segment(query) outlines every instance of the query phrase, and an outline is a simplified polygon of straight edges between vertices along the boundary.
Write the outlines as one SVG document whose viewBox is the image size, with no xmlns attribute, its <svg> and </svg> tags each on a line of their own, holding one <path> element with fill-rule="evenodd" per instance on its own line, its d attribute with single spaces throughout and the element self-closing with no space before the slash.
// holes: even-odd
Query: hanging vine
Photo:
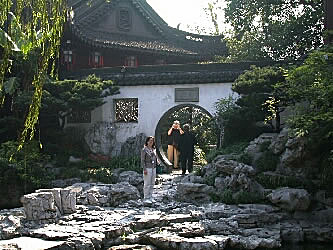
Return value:
<svg viewBox="0 0 333 250">
<path fill-rule="evenodd" d="M 14 55 L 18 53 L 23 55 L 23 58 L 27 58 L 28 54 L 38 51 L 39 56 L 35 59 L 37 67 L 31 80 L 26 87 L 28 89 L 33 89 L 34 93 L 28 110 L 26 116 L 23 130 L 19 139 L 19 149 L 22 148 L 27 139 L 33 139 L 35 132 L 35 127 L 38 122 L 43 90 L 43 85 L 46 79 L 50 65 L 52 66 L 51 75 L 54 76 L 56 59 L 59 55 L 59 51 L 60 41 L 66 17 L 66 0 L 0 0 L 0 46 L 2 49 L 2 54 L 0 64 L 0 105 L 2 106 L 8 93 L 5 79 L 7 72 L 10 72 Z"/>
</svg>

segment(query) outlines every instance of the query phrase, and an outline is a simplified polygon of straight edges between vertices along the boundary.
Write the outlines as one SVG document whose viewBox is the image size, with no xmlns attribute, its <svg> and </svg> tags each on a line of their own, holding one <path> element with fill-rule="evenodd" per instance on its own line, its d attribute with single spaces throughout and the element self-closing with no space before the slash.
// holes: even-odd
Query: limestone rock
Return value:
<svg viewBox="0 0 333 250">
<path fill-rule="evenodd" d="M 140 195 L 138 189 L 126 182 L 123 182 L 115 184 L 91 184 L 86 186 L 76 187 L 78 191 L 77 196 L 77 204 L 100 206 L 104 207 L 109 206 L 116 206 L 130 200 L 136 200 L 140 198 Z"/>
<path fill-rule="evenodd" d="M 54 219 L 64 214 L 68 214 L 76 212 L 76 193 L 69 189 L 54 188 L 56 189 L 44 189 L 36 190 L 36 192 L 31 194 L 25 195 L 20 199 L 23 204 L 27 219 L 30 220 L 43 220 Z"/>
<path fill-rule="evenodd" d="M 269 148 L 274 154 L 278 155 L 282 153 L 285 149 L 285 146 L 288 139 L 288 135 L 289 131 L 288 128 L 283 128 L 280 133 L 276 136 L 270 145 Z"/>
<path fill-rule="evenodd" d="M 200 203 L 204 203 L 209 202 L 211 201 L 210 194 L 214 191 L 213 187 L 211 187 L 205 184 L 191 183 L 179 183 L 177 187 L 177 196 L 179 200 L 187 202 Z"/>
<path fill-rule="evenodd" d="M 136 245 L 128 245 L 114 246 L 108 249 L 109 250 L 157 250 L 157 248 L 153 246 L 149 245 L 148 246 L 144 245 L 134 244 Z"/>
<path fill-rule="evenodd" d="M 252 159 L 252 164 L 255 163 L 258 158 L 262 155 L 263 151 L 262 146 L 267 143 L 268 144 L 267 148 L 269 147 L 272 142 L 273 141 L 274 141 L 277 136 L 277 134 L 275 133 L 265 133 L 263 134 L 251 141 L 249 145 L 244 151 L 244 153 L 248 154 Z"/>
<path fill-rule="evenodd" d="M 133 186 L 126 182 L 123 182 L 112 185 L 111 186 L 110 192 L 111 196 L 111 201 L 110 199 L 111 206 L 116 206 L 126 201 L 131 200 L 136 200 L 140 198 L 140 194 L 137 188 Z"/>
<path fill-rule="evenodd" d="M 112 150 L 113 152 L 114 145 L 116 145 L 116 131 L 112 123 L 108 122 L 97 122 L 93 124 L 92 124 L 90 128 L 88 130 L 85 136 L 85 140 L 91 151 L 96 154 L 108 155 L 108 156 L 112 155 Z"/>
<path fill-rule="evenodd" d="M 286 188 L 280 188 L 275 190 L 270 194 L 267 196 L 272 203 L 276 205 L 289 211 L 301 210 L 304 211 L 308 209 L 310 205 L 310 196 L 308 192 L 306 190 L 302 189 L 295 189 L 284 187 Z"/>
<path fill-rule="evenodd" d="M 118 178 L 118 182 L 127 182 L 132 185 L 135 186 L 139 186 L 137 185 L 143 184 L 143 175 L 138 173 L 134 171 L 125 171 L 120 173 Z"/>
<path fill-rule="evenodd" d="M 146 137 L 148 137 L 145 134 L 141 133 L 134 137 L 130 137 L 121 145 L 121 149 L 120 154 L 122 156 L 130 157 L 128 156 L 140 156 L 141 150 L 142 149 L 145 142 Z"/>
<path fill-rule="evenodd" d="M 38 192 L 40 193 L 35 193 L 24 195 L 21 200 L 23 204 L 25 210 L 26 216 L 28 220 L 43 220 L 54 219 L 60 216 L 60 212 L 55 203 L 55 199 L 53 193 L 51 192 Z"/>
</svg>

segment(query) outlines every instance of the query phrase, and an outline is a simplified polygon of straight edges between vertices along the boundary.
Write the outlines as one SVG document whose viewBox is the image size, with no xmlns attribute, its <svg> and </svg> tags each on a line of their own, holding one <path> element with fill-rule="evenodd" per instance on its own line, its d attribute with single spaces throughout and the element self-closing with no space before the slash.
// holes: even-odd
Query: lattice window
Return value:
<svg viewBox="0 0 333 250">
<path fill-rule="evenodd" d="M 129 10 L 124 8 L 123 8 L 119 10 L 118 15 L 118 26 L 119 30 L 124 31 L 129 31 L 131 27 L 131 14 Z"/>
<path fill-rule="evenodd" d="M 137 67 L 138 65 L 138 61 L 136 56 L 126 56 L 125 59 L 124 65 L 128 67 Z"/>
<path fill-rule="evenodd" d="M 115 114 L 115 121 L 118 122 L 126 122 L 124 123 L 132 122 L 138 122 L 138 99 L 136 98 L 127 98 L 123 99 L 116 99 L 114 100 Z"/>
<path fill-rule="evenodd" d="M 67 63 L 71 64 L 73 61 L 73 53 L 70 49 L 69 51 L 63 51 L 64 58 L 64 62 Z"/>
<path fill-rule="evenodd" d="M 91 111 L 83 110 L 74 110 L 76 111 L 72 111 L 71 116 L 70 114 L 67 118 L 67 122 L 70 123 L 91 123 Z"/>
<path fill-rule="evenodd" d="M 89 59 L 89 65 L 93 67 L 103 67 L 104 63 L 104 59 L 101 53 L 99 52 L 94 52 L 90 54 Z"/>
</svg>

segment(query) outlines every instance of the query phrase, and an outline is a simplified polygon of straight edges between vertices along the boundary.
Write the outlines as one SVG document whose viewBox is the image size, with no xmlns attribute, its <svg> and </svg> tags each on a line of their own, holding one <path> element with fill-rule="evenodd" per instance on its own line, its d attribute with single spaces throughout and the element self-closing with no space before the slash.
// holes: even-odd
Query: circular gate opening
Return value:
<svg viewBox="0 0 333 250">
<path fill-rule="evenodd" d="M 200 132 L 203 122 L 211 120 L 212 116 L 207 110 L 197 105 L 193 104 L 181 104 L 173 107 L 163 114 L 158 123 L 155 130 L 155 138 L 157 153 L 159 157 L 162 162 L 169 170 L 172 169 L 172 163 L 168 160 L 167 153 L 167 132 L 172 124 L 174 120 L 179 120 L 182 126 L 186 123 L 190 124 L 192 128 L 197 135 L 198 143 L 199 144 L 201 143 L 200 147 L 205 147 L 210 145 L 202 145 L 205 144 L 209 144 L 205 142 L 213 139 L 204 137 L 208 135 Z M 214 139 L 216 140 L 216 136 Z"/>
</svg>

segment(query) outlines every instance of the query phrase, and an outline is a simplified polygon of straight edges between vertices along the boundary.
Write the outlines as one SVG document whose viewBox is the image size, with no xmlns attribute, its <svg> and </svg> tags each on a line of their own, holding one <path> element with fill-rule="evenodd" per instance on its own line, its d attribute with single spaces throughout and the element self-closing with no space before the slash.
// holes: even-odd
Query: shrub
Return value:
<svg viewBox="0 0 333 250">
<path fill-rule="evenodd" d="M 223 146 L 222 148 L 211 150 L 207 155 L 207 162 L 211 162 L 212 161 L 219 155 L 225 155 L 236 154 L 234 155 L 240 154 L 243 152 L 248 145 L 248 142 L 243 142 L 245 141 L 241 142 L 240 142 L 226 146 Z M 236 156 L 235 159 L 236 161 Z"/>
<path fill-rule="evenodd" d="M 223 154 L 221 153 L 222 151 L 218 149 L 215 149 L 210 151 L 209 152 L 206 156 L 206 161 L 209 163 L 213 161 L 217 156 Z"/>
<path fill-rule="evenodd" d="M 203 173 L 202 172 L 203 166 L 195 165 L 193 167 L 193 173 L 198 176 L 203 176 Z"/>
<path fill-rule="evenodd" d="M 140 157 L 113 157 L 107 160 L 103 160 L 88 158 L 84 159 L 81 161 L 73 163 L 68 161 L 68 156 L 59 158 L 64 162 L 61 166 L 65 170 L 56 178 L 79 178 L 84 181 L 87 180 L 91 180 L 109 183 L 113 183 L 112 170 L 119 168 L 121 168 L 127 171 L 135 171 L 141 174 L 142 170 L 140 164 Z"/>
<path fill-rule="evenodd" d="M 256 176 L 256 181 L 264 187 L 270 189 L 276 189 L 282 187 L 299 188 L 303 188 L 309 191 L 313 191 L 315 188 L 314 184 L 309 180 L 304 180 L 293 176 L 273 175 L 269 175 L 262 173 Z"/>
<path fill-rule="evenodd" d="M 46 170 L 44 166 L 46 162 L 50 161 L 50 156 L 40 152 L 39 143 L 36 141 L 31 141 L 24 144 L 23 148 L 19 151 L 17 151 L 18 143 L 14 141 L 9 141 L 0 145 L 0 173 L 2 177 L 0 180 L 0 185 L 5 185 L 5 184 L 14 180 L 17 180 L 25 186 L 30 186 L 32 189 L 46 187 L 51 179 L 53 179 L 53 175 L 49 174 Z"/>
<path fill-rule="evenodd" d="M 206 177 L 204 180 L 204 183 L 210 186 L 214 186 L 215 184 L 215 179 L 217 175 L 218 174 L 214 174 L 214 175 Z"/>
<path fill-rule="evenodd" d="M 261 144 L 260 144 L 259 148 L 260 152 L 264 152 L 267 151 L 269 146 L 270 146 L 271 142 L 272 141 L 265 141 Z"/>
<path fill-rule="evenodd" d="M 87 172 L 87 178 L 90 178 L 87 180 L 93 180 L 98 182 L 107 183 L 115 183 L 114 178 L 110 169 L 103 167 L 102 168 L 96 169 L 88 169 Z"/>
<path fill-rule="evenodd" d="M 243 153 L 238 160 L 240 162 L 248 165 L 252 165 L 253 157 L 248 153 Z"/>
<path fill-rule="evenodd" d="M 259 172 L 270 171 L 275 171 L 276 168 L 278 163 L 279 163 L 279 156 L 276 155 L 271 152 L 273 151 L 266 151 L 256 160 L 254 164 L 257 168 Z"/>
<path fill-rule="evenodd" d="M 203 165 L 207 164 L 205 152 L 202 149 L 197 146 L 195 146 L 194 155 L 194 163 L 195 165 L 199 165 L 203 166 Z"/>
<path fill-rule="evenodd" d="M 219 195 L 220 197 L 220 201 L 226 204 L 234 204 L 233 193 L 231 189 L 227 189 L 225 190 Z"/>
<path fill-rule="evenodd" d="M 259 193 L 254 193 L 241 190 L 235 194 L 233 198 L 235 203 L 235 204 L 239 204 L 256 203 L 260 203 L 263 201 L 263 197 L 258 194 Z"/>
<path fill-rule="evenodd" d="M 140 173 L 142 172 L 141 166 L 140 157 L 135 156 L 133 157 L 125 157 L 120 156 L 116 157 L 112 157 L 109 161 L 106 162 L 106 167 L 112 170 L 113 169 L 122 168 L 126 170 L 127 171 L 134 171 Z"/>
<path fill-rule="evenodd" d="M 211 197 L 214 202 L 221 202 L 227 204 L 238 204 L 257 203 L 262 203 L 264 199 L 263 198 L 263 197 L 256 193 L 247 192 L 242 190 L 235 193 L 230 189 L 225 189 L 224 191 L 219 194 L 211 194 Z"/>
<path fill-rule="evenodd" d="M 76 157 L 83 157 L 88 153 L 86 143 L 84 139 L 85 131 L 85 130 L 79 127 L 69 127 L 65 129 L 65 134 L 62 139 L 61 145 L 60 145 L 67 153 Z"/>
<path fill-rule="evenodd" d="M 324 166 L 321 175 L 321 186 L 327 190 L 328 190 L 333 194 L 333 156 L 333 150 L 330 151 L 330 157 L 329 155 L 328 160 Z"/>
</svg>

